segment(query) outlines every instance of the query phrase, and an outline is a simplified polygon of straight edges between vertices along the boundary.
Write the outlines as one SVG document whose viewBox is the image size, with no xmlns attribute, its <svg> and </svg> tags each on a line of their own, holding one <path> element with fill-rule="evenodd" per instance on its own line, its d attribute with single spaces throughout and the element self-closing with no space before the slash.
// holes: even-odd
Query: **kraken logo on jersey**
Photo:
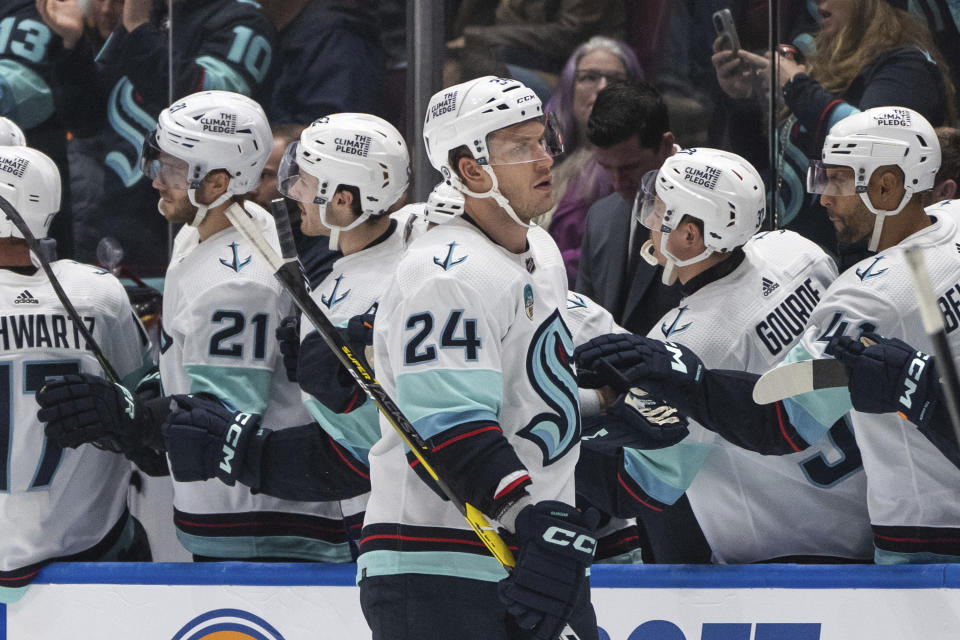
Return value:
<svg viewBox="0 0 960 640">
<path fill-rule="evenodd" d="M 679 320 L 683 313 L 688 310 L 688 306 L 682 306 L 679 310 L 672 323 L 668 327 L 665 322 L 661 324 L 661 330 L 665 338 L 668 338 L 687 329 L 692 323 L 687 323 L 678 327 Z"/>
<path fill-rule="evenodd" d="M 186 624 L 175 634 L 171 640 L 210 640 L 230 638 L 232 640 L 284 640 L 283 635 L 265 620 L 249 612 L 238 609 L 223 608 L 207 612 L 196 617 Z"/>
<path fill-rule="evenodd" d="M 573 345 L 572 337 L 558 310 L 554 311 L 538 328 L 531 341 L 526 360 L 526 371 L 531 385 L 539 396 L 553 411 L 537 414 L 517 435 L 537 444 L 543 455 L 543 465 L 547 466 L 561 458 L 579 441 L 581 422 L 577 385 L 572 365 Z"/>
<path fill-rule="evenodd" d="M 884 256 L 877 256 L 871 264 L 865 269 L 856 268 L 856 274 L 862 282 L 872 278 L 877 277 L 883 274 L 888 270 L 885 268 L 875 272 L 873 270 L 880 260 L 884 259 Z"/>
<path fill-rule="evenodd" d="M 338 296 L 337 293 L 342 280 L 346 274 L 340 274 L 335 280 L 333 289 L 329 297 L 323 293 L 321 296 L 321 303 L 325 305 L 328 309 L 332 309 L 332 307 L 342 301 L 351 293 L 352 289 L 349 289 Z"/>
<path fill-rule="evenodd" d="M 232 261 L 229 262 L 221 258 L 220 263 L 227 267 L 232 269 L 237 272 L 246 266 L 251 262 L 251 256 L 248 255 L 245 259 L 240 260 L 238 252 L 238 245 L 236 242 L 232 242 L 229 246 L 232 250 Z"/>
<path fill-rule="evenodd" d="M 448 244 L 448 252 L 445 258 L 435 257 L 433 259 L 435 264 L 441 267 L 446 271 L 455 266 L 464 262 L 468 256 L 464 256 L 455 260 L 453 258 L 454 250 L 458 245 L 454 240 Z"/>
<path fill-rule="evenodd" d="M 583 297 L 577 294 L 572 293 L 568 296 L 567 303 L 567 309 L 569 310 L 577 308 L 587 308 L 587 305 Z"/>
</svg>

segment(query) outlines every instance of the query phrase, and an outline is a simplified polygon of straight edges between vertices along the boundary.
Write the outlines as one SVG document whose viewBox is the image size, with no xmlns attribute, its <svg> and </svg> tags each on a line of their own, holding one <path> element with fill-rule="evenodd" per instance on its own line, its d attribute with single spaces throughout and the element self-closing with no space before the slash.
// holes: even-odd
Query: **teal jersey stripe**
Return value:
<svg viewBox="0 0 960 640">
<path fill-rule="evenodd" d="M 632 479 L 637 482 L 647 495 L 663 503 L 672 504 L 676 502 L 692 482 L 710 450 L 710 444 L 683 441 L 670 447 L 658 450 L 648 450 L 624 449 L 624 463 L 625 469 Z"/>
<path fill-rule="evenodd" d="M 374 402 L 365 402 L 362 406 L 347 414 L 336 414 L 328 409 L 316 399 L 311 397 L 304 401 L 305 406 L 324 431 L 340 445 L 349 451 L 358 460 L 368 463 L 369 449 L 380 439 L 379 413 Z"/>
<path fill-rule="evenodd" d="M 960 556 L 926 552 L 906 553 L 889 551 L 875 548 L 874 558 L 877 565 L 907 564 L 953 564 L 960 563 Z"/>
<path fill-rule="evenodd" d="M 255 536 L 203 537 L 193 535 L 177 530 L 176 535 L 185 549 L 194 554 L 203 556 L 242 559 L 271 558 L 296 558 L 314 562 L 351 563 L 352 559 L 348 543 L 334 543 L 296 536 Z"/>
<path fill-rule="evenodd" d="M 844 387 L 820 389 L 786 399 L 782 402 L 791 422 L 807 443 L 813 443 L 822 438 L 834 423 L 853 409 L 848 389 Z M 784 364 L 812 359 L 812 355 L 799 343 L 787 355 L 781 364 Z"/>
<path fill-rule="evenodd" d="M 401 552 L 389 550 L 377 550 L 361 554 L 357 562 L 357 580 L 358 584 L 364 577 L 372 577 L 384 575 L 415 574 L 436 575 L 465 578 L 493 582 L 497 582 L 507 577 L 506 571 L 494 557 L 454 552 Z"/>
<path fill-rule="evenodd" d="M 194 61 L 206 70 L 202 90 L 219 90 L 230 91 L 247 95 L 251 94 L 250 88 L 246 80 L 229 65 L 221 60 L 210 56 L 200 56 Z"/>
<path fill-rule="evenodd" d="M 191 380 L 190 393 L 208 392 L 219 398 L 229 400 L 238 410 L 255 413 L 263 413 L 267 406 L 272 371 L 268 370 L 232 367 L 222 367 L 207 365 L 186 365 L 184 369 Z"/>
<path fill-rule="evenodd" d="M 499 422 L 499 416 L 502 406 L 502 392 L 503 378 L 500 372 L 482 369 L 465 370 L 453 369 L 436 369 L 402 374 L 397 377 L 396 402 L 423 438 L 430 438 L 445 430 L 468 421 L 482 421 Z"/>
<path fill-rule="evenodd" d="M 50 86 L 35 72 L 14 60 L 0 60 L 0 114 L 14 120 L 24 131 L 45 122 L 54 112 L 54 105 Z"/>
</svg>

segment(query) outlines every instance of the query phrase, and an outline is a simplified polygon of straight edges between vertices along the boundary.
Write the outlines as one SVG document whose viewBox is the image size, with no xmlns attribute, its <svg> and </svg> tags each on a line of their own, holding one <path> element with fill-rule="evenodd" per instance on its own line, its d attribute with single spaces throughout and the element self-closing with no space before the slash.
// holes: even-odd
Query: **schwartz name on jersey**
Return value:
<svg viewBox="0 0 960 640">
<path fill-rule="evenodd" d="M 377 377 L 421 435 L 431 442 L 442 441 L 466 460 L 486 454 L 490 449 L 471 449 L 471 443 L 493 435 L 498 452 L 507 451 L 496 460 L 486 458 L 471 478 L 452 478 L 467 494 L 486 481 L 483 494 L 470 501 L 482 508 L 516 486 L 526 485 L 534 502 L 548 500 L 574 501 L 574 471 L 579 451 L 580 413 L 572 360 L 573 344 L 566 320 L 566 280 L 559 250 L 544 230 L 534 227 L 528 232 L 528 251 L 515 255 L 493 243 L 467 219 L 459 218 L 433 229 L 410 245 L 381 304 L 375 328 L 375 353 Z M 358 566 L 361 577 L 415 572 L 457 576 L 492 581 L 505 577 L 503 569 L 478 541 L 463 517 L 419 477 L 399 437 L 385 420 L 381 420 L 382 439 L 369 451 L 373 492 L 367 510 Z M 480 478 L 495 468 L 497 477 Z"/>
<path fill-rule="evenodd" d="M 103 376 L 102 368 L 57 297 L 42 270 L 28 276 L 5 269 L 0 271 L 0 383 L 7 407 L 0 413 L 0 586 L 0 602 L 16 600 L 43 565 L 53 559 L 66 557 L 102 546 L 104 552 L 130 531 L 121 531 L 127 518 L 126 502 L 132 465 L 121 455 L 89 446 L 62 450 L 44 437 L 44 425 L 36 419 L 38 407 L 34 398 L 46 377 L 81 372 Z M 105 270 L 63 259 L 51 265 L 79 314 L 109 359 L 131 390 L 150 364 L 148 339 L 119 281 Z M 106 541 L 112 532 L 118 539 Z"/>
<path fill-rule="evenodd" d="M 281 319 L 291 311 L 291 304 L 267 265 L 232 225 L 201 242 L 195 228 L 183 227 L 177 237 L 166 278 L 160 362 L 161 379 L 166 394 L 209 392 L 234 404 L 239 410 L 263 414 L 264 424 L 293 426 L 311 421 L 299 397 L 299 388 L 287 380 L 274 333 Z M 245 485 L 228 486 L 215 479 L 202 482 L 174 483 L 174 519 L 178 537 L 185 548 L 197 555 L 227 558 L 299 558 L 316 561 L 347 562 L 351 559 L 338 502 L 294 502 L 252 493 Z M 273 218 L 260 207 L 247 200 L 244 205 L 273 245 L 278 249 Z"/>
</svg>

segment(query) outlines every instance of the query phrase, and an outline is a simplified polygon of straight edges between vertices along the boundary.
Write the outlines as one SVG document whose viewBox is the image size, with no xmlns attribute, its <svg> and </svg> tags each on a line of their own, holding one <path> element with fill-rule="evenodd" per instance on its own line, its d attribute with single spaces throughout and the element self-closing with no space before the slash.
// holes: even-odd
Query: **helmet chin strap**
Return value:
<svg viewBox="0 0 960 640">
<path fill-rule="evenodd" d="M 670 232 L 666 231 L 661 234 L 661 245 L 660 250 L 661 254 L 667 258 L 667 264 L 665 265 L 661 281 L 666 285 L 672 285 L 677 281 L 678 275 L 676 272 L 676 267 L 680 267 L 687 266 L 702 261 L 715 252 L 709 248 L 705 248 L 701 254 L 685 260 L 680 260 L 669 251 L 666 246 L 668 237 Z"/>
<path fill-rule="evenodd" d="M 518 216 L 507 199 L 500 193 L 498 180 L 492 168 L 488 165 L 483 165 L 482 167 L 492 179 L 492 188 L 483 193 L 478 193 L 470 190 L 456 174 L 451 174 L 451 183 L 459 190 L 466 195 L 476 198 L 493 198 L 496 203 L 503 209 L 514 222 L 523 227 L 527 227 L 531 226 L 531 222 L 523 222 Z"/>
<path fill-rule="evenodd" d="M 869 195 L 865 192 L 859 194 L 866 207 L 876 216 L 873 230 L 868 247 L 869 252 L 876 252 L 882 232 L 882 228 L 886 217 L 899 214 L 909 201 L 913 194 L 910 189 L 905 189 L 905 193 L 897 207 L 893 210 L 881 210 L 873 206 L 869 199 Z"/>
<path fill-rule="evenodd" d="M 195 195 L 196 193 L 196 187 L 192 185 L 188 192 L 188 197 L 192 205 L 198 208 L 193 219 L 189 224 L 194 227 L 198 227 L 204 220 L 209 210 L 218 206 L 226 202 L 232 195 L 229 191 L 225 192 L 211 203 L 206 205 L 197 202 Z"/>
<path fill-rule="evenodd" d="M 329 246 L 330 250 L 335 251 L 339 250 L 339 236 L 342 231 L 348 231 L 357 227 L 372 215 L 368 212 L 364 212 L 355 220 L 348 225 L 344 226 L 334 225 L 329 223 L 326 215 L 327 205 L 327 200 L 321 203 L 318 203 L 320 220 L 324 226 L 330 229 Z"/>
</svg>

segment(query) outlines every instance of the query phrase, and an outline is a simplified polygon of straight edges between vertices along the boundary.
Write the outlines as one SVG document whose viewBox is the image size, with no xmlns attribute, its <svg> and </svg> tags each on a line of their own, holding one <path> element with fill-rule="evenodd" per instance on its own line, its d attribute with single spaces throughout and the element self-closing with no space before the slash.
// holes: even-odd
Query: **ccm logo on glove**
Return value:
<svg viewBox="0 0 960 640">
<path fill-rule="evenodd" d="M 918 386 L 920 378 L 929 360 L 930 355 L 917 351 L 907 370 L 907 376 L 904 380 L 904 390 L 902 395 L 899 399 L 900 404 L 907 409 L 912 408 L 912 397 Z"/>
<path fill-rule="evenodd" d="M 543 539 L 549 543 L 564 547 L 570 546 L 579 551 L 593 555 L 597 544 L 596 539 L 585 534 L 580 534 L 555 526 L 551 526 L 543 533 Z"/>
<path fill-rule="evenodd" d="M 248 413 L 237 413 L 225 436 L 225 441 L 222 449 L 223 453 L 223 458 L 220 463 L 220 468 L 227 473 L 232 473 L 232 467 L 231 462 L 235 455 L 235 451 L 240 437 L 243 432 L 242 427 L 246 425 L 252 414 Z"/>
</svg>

